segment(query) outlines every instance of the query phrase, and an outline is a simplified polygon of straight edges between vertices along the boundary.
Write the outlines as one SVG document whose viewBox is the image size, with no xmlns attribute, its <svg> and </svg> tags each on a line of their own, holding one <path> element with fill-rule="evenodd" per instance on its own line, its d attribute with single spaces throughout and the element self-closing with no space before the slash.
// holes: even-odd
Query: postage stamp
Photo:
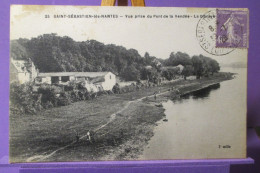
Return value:
<svg viewBox="0 0 260 173">
<path fill-rule="evenodd" d="M 228 54 L 234 50 L 234 48 L 232 47 L 225 47 L 225 48 L 221 46 L 219 47 L 216 46 L 216 40 L 217 36 L 216 27 L 217 19 L 216 10 L 211 10 L 204 14 L 200 19 L 197 24 L 196 31 L 196 36 L 199 43 L 202 49 L 203 49 L 208 53 L 212 55 L 218 56 L 222 56 Z"/>
<path fill-rule="evenodd" d="M 248 11 L 246 10 L 235 10 L 217 9 L 217 13 L 216 18 L 217 16 L 216 37 L 216 47 L 229 48 L 247 48 L 248 46 L 248 40 L 249 36 L 248 32 Z"/>
</svg>

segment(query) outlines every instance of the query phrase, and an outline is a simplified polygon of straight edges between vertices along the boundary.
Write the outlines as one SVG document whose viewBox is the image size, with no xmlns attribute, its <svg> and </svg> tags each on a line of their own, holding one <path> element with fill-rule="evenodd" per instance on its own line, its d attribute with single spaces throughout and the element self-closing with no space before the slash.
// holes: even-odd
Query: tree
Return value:
<svg viewBox="0 0 260 173">
<path fill-rule="evenodd" d="M 151 65 L 153 60 L 152 57 L 151 58 L 148 52 L 145 52 L 144 58 L 146 66 L 147 65 Z"/>
<path fill-rule="evenodd" d="M 171 80 L 175 79 L 175 76 L 179 75 L 180 68 L 178 67 L 174 67 L 172 68 L 168 68 L 163 70 L 162 72 L 162 76 L 166 78 L 167 80 Z"/>
<path fill-rule="evenodd" d="M 197 79 L 200 79 L 203 74 L 204 70 L 203 61 L 201 57 L 199 56 L 193 56 L 191 60 L 192 60 L 193 68 L 194 68 L 194 72 L 196 76 Z"/>
<path fill-rule="evenodd" d="M 182 72 L 182 76 L 183 74 L 185 81 L 186 79 L 186 77 L 191 76 L 194 72 L 194 67 L 193 69 L 192 65 L 188 65 L 186 66 L 185 66 Z"/>
<path fill-rule="evenodd" d="M 201 78 L 201 76 L 209 76 L 210 72 L 212 74 L 219 71 L 220 69 L 219 65 L 217 61 L 211 58 L 201 55 L 197 56 L 193 56 L 192 58 L 192 62 L 194 69 L 194 73 L 196 74 L 197 78 Z"/>
<path fill-rule="evenodd" d="M 122 77 L 127 81 L 136 81 L 140 79 L 140 71 L 137 70 L 134 65 L 130 65 L 132 66 L 129 66 L 125 69 L 124 70 L 122 74 Z"/>
<path fill-rule="evenodd" d="M 156 69 L 152 67 L 150 68 L 144 67 L 141 71 L 141 79 L 144 80 L 152 80 L 156 75 L 158 73 Z"/>
<path fill-rule="evenodd" d="M 162 72 L 162 76 L 166 78 L 166 79 L 170 81 L 171 80 L 173 79 L 173 74 L 168 71 L 169 70 L 165 70 Z"/>
<path fill-rule="evenodd" d="M 169 66 L 176 66 L 180 64 L 184 66 L 188 65 L 192 65 L 192 63 L 189 55 L 185 53 L 179 52 L 175 53 L 173 52 L 169 55 L 171 56 L 167 59 L 169 60 L 166 60 L 166 65 Z"/>
<path fill-rule="evenodd" d="M 210 63 L 210 68 L 211 66 L 210 71 L 212 75 L 213 75 L 213 74 L 218 72 L 220 69 L 219 63 L 215 60 L 211 60 Z"/>
</svg>

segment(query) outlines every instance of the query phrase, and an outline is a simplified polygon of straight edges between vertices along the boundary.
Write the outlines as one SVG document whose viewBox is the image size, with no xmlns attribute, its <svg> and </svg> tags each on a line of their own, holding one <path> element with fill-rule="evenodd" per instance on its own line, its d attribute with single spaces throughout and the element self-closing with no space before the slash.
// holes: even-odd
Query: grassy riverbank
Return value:
<svg viewBox="0 0 260 173">
<path fill-rule="evenodd" d="M 232 79 L 232 73 L 219 73 L 207 78 L 187 81 L 181 80 L 155 87 L 143 89 L 127 93 L 111 95 L 104 95 L 93 100 L 77 102 L 70 105 L 51 109 L 39 112 L 34 115 L 23 116 L 15 115 L 10 115 L 10 159 L 14 162 L 39 161 L 65 161 L 120 160 L 137 159 L 142 152 L 144 147 L 153 135 L 153 130 L 157 122 L 164 117 L 164 109 L 157 104 L 168 99 L 169 97 L 174 98 L 181 94 L 197 90 L 222 81 Z M 85 136 L 89 129 L 93 132 L 95 141 L 88 142 Z M 160 92 L 155 100 L 153 96 L 154 92 Z M 80 138 L 79 142 L 75 142 L 77 133 Z"/>
</svg>

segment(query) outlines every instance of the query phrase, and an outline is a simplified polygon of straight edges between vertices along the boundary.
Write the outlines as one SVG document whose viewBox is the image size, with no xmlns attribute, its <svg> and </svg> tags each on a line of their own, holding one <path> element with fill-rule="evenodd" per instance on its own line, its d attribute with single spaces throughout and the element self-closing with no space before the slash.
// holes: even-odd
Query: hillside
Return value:
<svg viewBox="0 0 260 173">
<path fill-rule="evenodd" d="M 172 52 L 167 59 L 162 60 L 150 55 L 146 52 L 143 58 L 136 49 L 126 49 L 125 47 L 112 44 L 104 44 L 95 40 L 89 40 L 81 42 L 75 42 L 72 38 L 65 36 L 62 37 L 55 34 L 46 34 L 30 39 L 20 39 L 11 41 L 11 58 L 18 60 L 21 59 L 31 59 L 34 63 L 37 69 L 41 72 L 74 72 L 72 71 L 85 72 L 110 71 L 122 78 L 123 80 L 130 81 L 141 79 L 155 79 L 162 76 L 169 80 L 173 79 L 176 74 L 176 70 L 172 70 L 162 71 L 162 66 L 176 66 L 180 64 L 186 68 L 182 74 L 186 76 L 194 74 L 198 77 L 219 71 L 219 65 L 217 61 L 208 57 L 202 55 L 190 57 L 188 54 L 180 52 L 176 53 Z M 146 66 L 153 67 L 148 70 Z"/>
<path fill-rule="evenodd" d="M 33 37 L 31 40 L 25 39 L 20 39 L 11 41 L 11 57 L 14 59 L 26 59 L 31 58 L 31 59 L 39 70 L 41 72 L 60 72 L 65 71 L 69 72 L 78 71 L 110 71 L 122 77 L 127 72 L 130 70 L 134 73 L 138 73 L 142 70 L 144 66 L 151 65 L 153 57 L 149 57 L 145 58 L 141 57 L 137 50 L 133 49 L 126 49 L 125 47 L 113 45 L 113 44 L 106 45 L 100 42 L 94 40 L 90 40 L 82 42 L 77 42 L 69 37 L 61 37 L 54 34 L 45 34 L 34 39 Z"/>
</svg>

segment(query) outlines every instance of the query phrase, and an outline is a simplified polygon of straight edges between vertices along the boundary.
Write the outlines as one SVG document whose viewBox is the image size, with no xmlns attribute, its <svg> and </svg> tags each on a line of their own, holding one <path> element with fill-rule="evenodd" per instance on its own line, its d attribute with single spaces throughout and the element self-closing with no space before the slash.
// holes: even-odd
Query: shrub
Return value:
<svg viewBox="0 0 260 173">
<path fill-rule="evenodd" d="M 62 92 L 62 88 L 57 86 L 44 84 L 45 85 L 41 85 L 38 89 L 38 94 L 42 95 L 41 96 L 41 102 L 44 106 L 45 107 L 50 107 L 50 105 L 55 106 L 57 106 L 57 97 L 56 95 L 61 93 Z"/>
<path fill-rule="evenodd" d="M 70 95 L 66 92 L 62 92 L 58 98 L 57 99 L 57 106 L 65 106 L 71 104 L 71 100 Z"/>
<path fill-rule="evenodd" d="M 45 105 L 43 105 L 45 109 L 53 108 L 55 106 L 51 103 L 53 102 L 47 101 L 47 102 L 43 104 Z"/>
<path fill-rule="evenodd" d="M 20 114 L 29 113 L 31 114 L 36 112 L 42 108 L 41 103 L 38 99 L 39 97 L 38 95 L 33 93 L 32 90 L 32 84 L 30 83 L 19 85 L 21 84 L 16 83 L 12 83 L 10 86 L 10 103 L 11 101 L 10 107 L 10 111 L 13 113 Z"/>
<path fill-rule="evenodd" d="M 91 93 L 89 93 L 86 89 L 86 92 L 84 94 L 85 100 L 90 100 L 91 98 Z"/>
<path fill-rule="evenodd" d="M 64 91 L 72 91 L 74 87 L 69 85 L 65 85 L 64 87 Z"/>
<path fill-rule="evenodd" d="M 73 90 L 68 93 L 70 93 L 70 97 L 72 102 L 76 102 L 77 101 L 81 99 L 79 99 L 78 90 Z"/>
<path fill-rule="evenodd" d="M 51 108 L 57 106 L 66 105 L 70 104 L 70 98 L 66 93 L 62 91 L 63 87 L 59 86 L 49 85 L 46 84 L 40 85 L 37 91 L 35 91 L 34 86 L 34 85 L 30 83 L 22 84 L 16 83 L 12 83 L 10 86 L 10 110 L 11 114 L 33 114 L 40 110 L 45 109 Z"/>
<path fill-rule="evenodd" d="M 119 94 L 120 92 L 121 94 L 121 91 L 120 87 L 118 83 L 116 83 L 113 87 L 112 89 L 113 93 Z"/>
<path fill-rule="evenodd" d="M 97 96 L 106 95 L 108 94 L 107 91 L 99 91 L 95 94 L 97 94 Z"/>
<path fill-rule="evenodd" d="M 77 90 L 87 89 L 85 87 L 85 82 L 83 81 L 78 81 L 72 80 L 74 81 L 70 81 L 68 85 L 67 85 L 63 87 L 67 89 L 64 90 L 68 91 Z"/>
<path fill-rule="evenodd" d="M 10 86 L 10 112 L 13 114 L 33 114 L 40 110 L 60 106 L 65 106 L 77 101 L 94 99 L 98 96 L 112 94 L 116 93 L 118 94 L 120 93 L 131 92 L 141 88 L 141 86 L 134 84 L 134 83 L 128 86 L 121 88 L 117 82 L 111 91 L 100 91 L 95 93 L 93 92 L 89 92 L 85 87 L 85 82 L 78 82 L 74 81 L 69 83 L 69 85 L 55 85 L 43 84 L 35 86 L 31 83 L 22 84 L 16 83 L 12 83 Z"/>
</svg>

